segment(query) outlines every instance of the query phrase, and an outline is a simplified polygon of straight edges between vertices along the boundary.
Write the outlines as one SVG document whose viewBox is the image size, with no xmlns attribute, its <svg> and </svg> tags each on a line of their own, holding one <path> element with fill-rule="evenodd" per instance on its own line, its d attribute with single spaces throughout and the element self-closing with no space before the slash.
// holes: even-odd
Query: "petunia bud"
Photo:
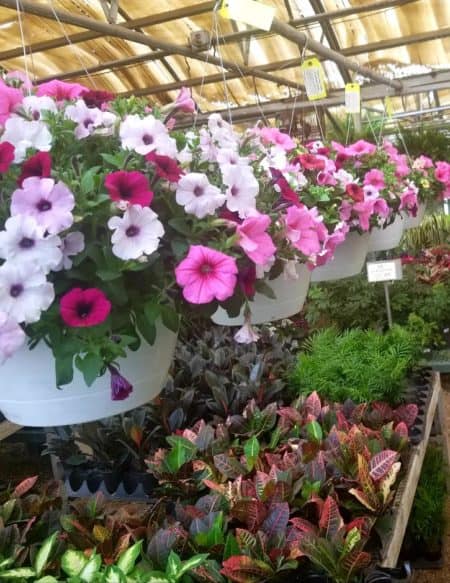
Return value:
<svg viewBox="0 0 450 583">
<path fill-rule="evenodd" d="M 111 399 L 114 401 L 121 401 L 127 399 L 133 390 L 132 384 L 124 377 L 120 373 L 117 368 L 112 365 L 109 365 L 108 368 L 111 374 Z"/>
</svg>

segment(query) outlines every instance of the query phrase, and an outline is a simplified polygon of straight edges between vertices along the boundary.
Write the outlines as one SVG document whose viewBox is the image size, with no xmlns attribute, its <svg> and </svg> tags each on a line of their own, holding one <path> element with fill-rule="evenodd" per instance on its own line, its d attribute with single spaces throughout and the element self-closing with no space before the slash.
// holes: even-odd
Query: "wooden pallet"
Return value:
<svg viewBox="0 0 450 583">
<path fill-rule="evenodd" d="M 11 435 L 22 429 L 22 426 L 18 425 L 17 425 L 6 420 L 4 420 L 0 422 L 0 441 L 4 440 L 5 439 Z"/>
<path fill-rule="evenodd" d="M 398 560 L 419 480 L 433 422 L 439 406 L 439 412 L 443 411 L 442 398 L 442 392 L 439 373 L 433 371 L 432 382 L 432 392 L 424 424 L 423 440 L 417 445 L 412 447 L 406 476 L 400 485 L 393 505 L 394 521 L 390 532 L 383 543 L 381 566 L 394 569 L 397 565 Z M 445 436 L 447 424 L 440 414 L 440 421 Z"/>
</svg>

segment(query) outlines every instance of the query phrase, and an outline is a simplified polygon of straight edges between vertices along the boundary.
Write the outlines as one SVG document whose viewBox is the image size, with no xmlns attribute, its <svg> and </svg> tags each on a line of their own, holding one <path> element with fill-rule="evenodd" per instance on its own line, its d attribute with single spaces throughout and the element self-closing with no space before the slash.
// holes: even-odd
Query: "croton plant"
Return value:
<svg viewBox="0 0 450 583">
<path fill-rule="evenodd" d="M 35 86 L 17 72 L 0 80 L 0 166 L 1 180 L 0 223 L 0 361 L 10 357 L 28 339 L 31 346 L 43 340 L 51 347 L 56 361 L 57 386 L 71 382 L 74 364 L 83 372 L 88 385 L 109 369 L 113 376 L 119 374 L 114 362 L 139 347 L 142 339 L 151 344 L 155 341 L 158 321 L 176 331 L 182 310 L 201 308 L 206 315 L 214 312 L 220 303 L 235 312 L 258 292 L 270 293 L 266 282 L 282 274 L 287 278 L 298 278 L 296 264 L 307 263 L 311 269 L 330 260 L 338 243 L 342 243 L 349 229 L 369 230 L 370 226 L 407 207 L 414 215 L 416 200 L 406 161 L 365 142 L 330 149 L 317 142 L 304 148 L 275 128 L 252 127 L 241 133 L 217 114 L 210 115 L 206 126 L 186 132 L 176 130 L 177 112 L 194 112 L 196 106 L 185 89 L 170 107 L 149 107 L 146 101 L 133 98 L 122 99 L 75 84 L 54 81 Z M 448 169 L 444 162 L 436 170 L 436 180 L 448 183 Z M 249 342 L 255 337 L 247 325 L 237 338 Z M 121 399 L 129 393 L 118 390 L 113 396 Z"/>
</svg>

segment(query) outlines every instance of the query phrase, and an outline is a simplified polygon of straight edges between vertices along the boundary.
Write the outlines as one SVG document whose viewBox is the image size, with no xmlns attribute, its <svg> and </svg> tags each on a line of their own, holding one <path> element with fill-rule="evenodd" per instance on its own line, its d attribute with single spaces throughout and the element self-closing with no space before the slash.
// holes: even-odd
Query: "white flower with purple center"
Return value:
<svg viewBox="0 0 450 583">
<path fill-rule="evenodd" d="M 27 262 L 23 263 L 15 262 L 14 264 L 7 262 L 0 267 L 0 309 L 7 314 L 18 323 L 30 323 L 37 322 L 40 318 L 41 312 L 49 308 L 54 299 L 54 292 L 53 285 L 46 280 L 45 274 L 34 265 Z"/>
<path fill-rule="evenodd" d="M 101 128 L 111 132 L 114 124 L 117 119 L 115 115 L 109 112 L 104 112 L 97 108 L 89 108 L 83 100 L 79 100 L 73 105 L 67 106 L 65 110 L 65 117 L 77 123 L 75 130 L 75 137 L 78 139 L 82 139 L 88 137 Z"/>
<path fill-rule="evenodd" d="M 31 148 L 41 151 L 50 151 L 52 144 L 52 136 L 45 123 L 41 121 L 29 121 L 20 117 L 12 116 L 5 123 L 5 130 L 0 139 L 0 142 L 10 142 L 14 147 L 14 162 L 19 163 L 24 160 L 28 149 Z"/>
<path fill-rule="evenodd" d="M 24 97 L 21 105 L 25 113 L 33 120 L 38 122 L 41 118 L 42 112 L 48 111 L 49 112 L 56 113 L 58 109 L 55 101 L 51 97 L 47 96 L 40 96 L 31 95 Z"/>
<path fill-rule="evenodd" d="M 115 255 L 124 260 L 138 259 L 143 255 L 150 255 L 156 251 L 159 245 L 160 238 L 164 235 L 164 229 L 162 224 L 159 220 L 157 214 L 148 207 L 142 207 L 138 205 L 131 205 L 122 217 L 112 217 L 108 222 L 108 227 L 114 231 L 111 239 L 113 244 L 112 250 Z"/>
<path fill-rule="evenodd" d="M 61 243 L 60 238 L 54 235 L 45 236 L 45 229 L 39 225 L 33 217 L 24 215 L 16 215 L 8 219 L 5 224 L 5 230 L 0 233 L 0 258 L 10 261 L 27 261 L 38 266 L 46 273 L 56 268 L 62 259 L 62 252 L 59 247 Z"/>
<path fill-rule="evenodd" d="M 283 171 L 287 165 L 288 161 L 287 160 L 286 151 L 281 148 L 275 146 L 268 149 L 265 157 L 261 162 L 261 167 L 268 171 L 270 167 Z"/>
<path fill-rule="evenodd" d="M 380 194 L 379 190 L 374 186 L 370 184 L 363 186 L 364 195 L 368 197 L 372 197 L 377 198 Z"/>
<path fill-rule="evenodd" d="M 165 125 L 160 121 L 151 115 L 142 118 L 135 114 L 127 116 L 121 124 L 119 133 L 123 149 L 133 150 L 142 155 L 145 155 L 153 151 L 160 155 L 168 156 L 174 158 L 177 154 L 177 149 L 175 140 L 171 138 Z"/>
<path fill-rule="evenodd" d="M 75 204 L 75 200 L 73 194 L 64 183 L 60 182 L 56 183 L 52 178 L 29 177 L 23 181 L 22 188 L 15 190 L 12 195 L 11 208 L 11 216 L 22 215 L 31 216 L 35 218 L 36 222 L 51 234 L 56 234 L 70 227 L 73 222 L 72 210 Z"/>
<path fill-rule="evenodd" d="M 231 148 L 222 148 L 217 151 L 216 161 L 221 167 L 226 165 L 241 166 L 248 166 L 249 162 L 248 158 L 241 157 L 237 151 Z"/>
<path fill-rule="evenodd" d="M 358 183 L 358 179 L 354 177 L 348 172 L 343 169 L 340 169 L 332 173 L 334 177 L 339 183 L 339 184 L 345 187 L 349 184 L 356 184 Z"/>
<path fill-rule="evenodd" d="M 26 336 L 24 332 L 17 322 L 6 314 L 5 312 L 0 311 L 0 366 L 9 358 L 24 344 Z"/>
<path fill-rule="evenodd" d="M 61 246 L 62 257 L 60 262 L 54 270 L 59 271 L 63 269 L 67 270 L 71 268 L 73 263 L 71 257 L 75 256 L 83 251 L 85 247 L 85 239 L 83 233 L 75 231 L 70 233 L 62 239 Z"/>
<path fill-rule="evenodd" d="M 183 207 L 187 213 L 193 214 L 200 219 L 208 215 L 213 215 L 217 209 L 223 205 L 227 197 L 222 193 L 218 187 L 211 185 L 206 175 L 199 173 L 191 173 L 182 177 L 177 186 L 176 195 L 176 202 Z"/>
<path fill-rule="evenodd" d="M 246 218 L 256 207 L 256 198 L 259 192 L 259 184 L 254 175 L 251 167 L 235 166 L 230 165 L 222 167 L 222 175 L 224 184 L 228 187 L 226 191 L 226 207 L 232 212 L 238 212 L 240 218 Z"/>
</svg>

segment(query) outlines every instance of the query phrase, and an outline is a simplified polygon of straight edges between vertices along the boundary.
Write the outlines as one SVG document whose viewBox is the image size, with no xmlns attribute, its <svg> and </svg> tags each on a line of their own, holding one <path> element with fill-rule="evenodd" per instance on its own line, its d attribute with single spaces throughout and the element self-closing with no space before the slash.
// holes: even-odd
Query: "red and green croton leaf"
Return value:
<svg viewBox="0 0 450 583">
<path fill-rule="evenodd" d="M 268 579 L 274 574 L 273 569 L 268 565 L 262 561 L 246 556 L 233 556 L 223 562 L 221 573 L 232 581 L 238 583 L 259 583 Z"/>
<path fill-rule="evenodd" d="M 319 528 L 325 532 L 326 539 L 333 540 L 339 531 L 343 528 L 344 524 L 343 520 L 340 514 L 338 506 L 335 500 L 330 496 L 328 496 L 323 507 L 319 523 Z"/>
<path fill-rule="evenodd" d="M 398 457 L 397 452 L 390 450 L 383 450 L 374 456 L 370 461 L 369 467 L 370 469 L 370 476 L 373 480 L 378 481 L 385 477 Z"/>
</svg>

